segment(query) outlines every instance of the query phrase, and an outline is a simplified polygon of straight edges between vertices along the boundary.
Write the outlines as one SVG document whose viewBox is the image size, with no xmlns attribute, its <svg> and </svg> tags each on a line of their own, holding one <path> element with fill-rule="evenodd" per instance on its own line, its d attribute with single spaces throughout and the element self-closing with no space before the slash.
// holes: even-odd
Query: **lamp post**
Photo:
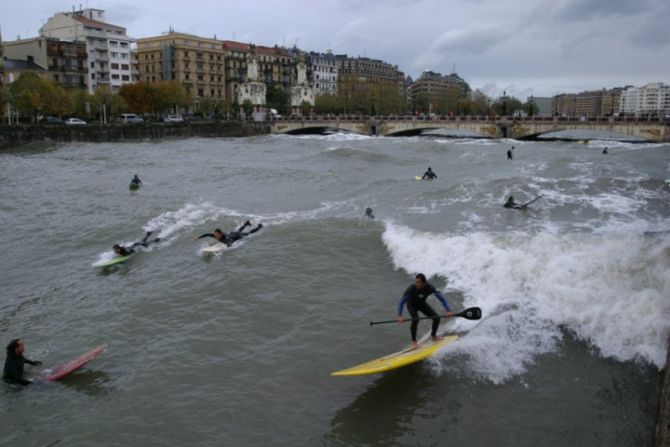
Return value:
<svg viewBox="0 0 670 447">
<path fill-rule="evenodd" d="M 502 114 L 504 118 L 507 114 L 506 107 L 506 92 L 504 89 L 502 99 Z"/>
</svg>

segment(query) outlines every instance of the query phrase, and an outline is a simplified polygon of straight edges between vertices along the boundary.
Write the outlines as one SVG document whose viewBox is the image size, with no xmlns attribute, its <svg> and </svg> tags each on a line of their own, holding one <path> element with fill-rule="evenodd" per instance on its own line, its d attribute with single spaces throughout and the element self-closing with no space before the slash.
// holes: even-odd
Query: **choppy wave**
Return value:
<svg viewBox="0 0 670 447">
<path fill-rule="evenodd" d="M 670 329 L 670 275 L 670 238 L 665 235 L 650 235 L 626 233 L 594 234 L 529 234 L 521 233 L 501 235 L 478 233 L 462 235 L 422 233 L 405 226 L 387 222 L 383 238 L 396 267 L 411 273 L 419 272 L 448 282 L 449 287 L 464 291 L 464 306 L 481 306 L 485 318 L 478 323 L 462 320 L 454 322 L 456 330 L 471 329 L 461 342 L 449 349 L 450 353 L 468 354 L 468 369 L 498 384 L 524 372 L 540 354 L 556 351 L 562 337 L 561 327 L 567 329 L 594 347 L 601 355 L 621 361 L 644 361 L 661 368 L 666 364 L 666 344 Z"/>
</svg>

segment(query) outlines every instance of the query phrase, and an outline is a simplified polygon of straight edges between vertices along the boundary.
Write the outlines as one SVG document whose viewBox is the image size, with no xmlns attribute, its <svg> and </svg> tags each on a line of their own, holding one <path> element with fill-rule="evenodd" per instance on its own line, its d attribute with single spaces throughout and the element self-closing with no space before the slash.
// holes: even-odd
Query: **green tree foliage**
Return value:
<svg viewBox="0 0 670 447">
<path fill-rule="evenodd" d="M 55 115 L 62 116 L 69 113 L 70 102 L 68 93 L 60 86 L 34 73 L 23 73 L 18 79 L 9 86 L 9 103 L 23 115 L 30 117 L 34 122 L 38 115 Z"/>
<path fill-rule="evenodd" d="M 247 119 L 250 119 L 253 113 L 254 107 L 251 101 L 247 99 L 243 102 L 242 107 Z"/>
<path fill-rule="evenodd" d="M 340 103 L 338 96 L 334 95 L 329 95 L 320 95 L 315 98 L 315 104 L 314 109 L 315 113 L 320 114 L 337 114 L 342 113 L 343 109 L 342 105 Z"/>
<path fill-rule="evenodd" d="M 382 81 L 372 82 L 354 75 L 346 74 L 338 76 L 338 98 L 342 107 L 346 113 L 379 114 L 401 113 L 407 109 L 405 96 L 403 91 L 399 89 L 397 83 L 390 81 Z"/>
<path fill-rule="evenodd" d="M 284 113 L 284 115 L 291 110 L 287 110 L 288 104 L 288 98 L 286 94 L 281 85 L 271 84 L 267 86 L 266 93 L 266 107 L 276 109 L 280 113 Z"/>
<path fill-rule="evenodd" d="M 149 84 L 149 91 L 152 97 L 152 111 L 160 114 L 188 107 L 192 104 L 192 98 L 189 92 L 177 81 L 160 81 L 155 83 Z"/>
<path fill-rule="evenodd" d="M 107 86 L 99 86 L 91 97 L 91 115 L 103 121 L 103 117 L 106 116 L 107 122 L 113 121 L 118 115 L 127 111 L 127 105 L 124 99 L 119 95 L 112 94 L 111 89 Z"/>
<path fill-rule="evenodd" d="M 312 114 L 313 108 L 312 104 L 306 101 L 302 101 L 301 105 L 302 113 L 302 114 L 306 116 L 310 116 Z"/>
</svg>

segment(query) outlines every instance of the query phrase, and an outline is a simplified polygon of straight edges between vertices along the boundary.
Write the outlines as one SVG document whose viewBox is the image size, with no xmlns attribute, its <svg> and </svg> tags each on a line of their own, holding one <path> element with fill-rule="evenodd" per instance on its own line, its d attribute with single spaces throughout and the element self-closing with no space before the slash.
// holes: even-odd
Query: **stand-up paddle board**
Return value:
<svg viewBox="0 0 670 447">
<path fill-rule="evenodd" d="M 434 343 L 430 342 L 421 346 L 417 349 L 408 349 L 366 362 L 343 370 L 332 372 L 330 376 L 357 376 L 362 375 L 377 374 L 393 370 L 425 359 L 433 354 L 441 348 L 456 341 L 459 337 L 455 335 L 450 335 L 439 341 Z"/>
<path fill-rule="evenodd" d="M 112 266 L 123 263 L 128 260 L 131 256 L 132 255 L 127 255 L 129 256 L 116 256 L 108 260 L 98 263 L 94 264 L 94 267 L 107 267 Z"/>
<path fill-rule="evenodd" d="M 107 344 L 102 344 L 90 351 L 64 364 L 51 369 L 46 369 L 42 371 L 42 376 L 43 380 L 52 381 L 58 380 L 70 374 L 83 366 L 105 351 Z"/>
<path fill-rule="evenodd" d="M 201 250 L 203 254 L 214 254 L 219 253 L 227 249 L 229 247 L 225 244 L 221 243 L 217 243 L 210 246 L 206 247 Z"/>
</svg>

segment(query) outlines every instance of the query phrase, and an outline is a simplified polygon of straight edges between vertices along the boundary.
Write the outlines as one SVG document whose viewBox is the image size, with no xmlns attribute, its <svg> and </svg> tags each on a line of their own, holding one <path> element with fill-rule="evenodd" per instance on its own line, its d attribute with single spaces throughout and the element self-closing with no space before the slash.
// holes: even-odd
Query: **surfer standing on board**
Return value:
<svg viewBox="0 0 670 447">
<path fill-rule="evenodd" d="M 431 336 L 433 341 L 438 341 L 443 338 L 436 335 L 440 322 L 440 318 L 433 308 L 426 302 L 429 295 L 434 294 L 442 304 L 446 310 L 445 317 L 450 317 L 455 314 L 451 311 L 448 303 L 445 297 L 432 284 L 428 283 L 424 274 L 418 273 L 415 277 L 414 283 L 407 288 L 398 305 L 398 312 L 397 321 L 402 324 L 405 320 L 402 314 L 405 303 L 412 318 L 411 327 L 412 346 L 414 349 L 419 348 L 416 338 L 418 326 L 418 311 L 429 317 L 433 317 Z"/>
<path fill-rule="evenodd" d="M 39 361 L 33 361 L 25 358 L 23 355 L 25 349 L 24 342 L 20 339 L 13 339 L 7 346 L 7 357 L 4 365 L 3 378 L 4 381 L 10 384 L 19 384 L 25 386 L 30 385 L 32 381 L 24 378 L 24 364 L 27 363 L 35 366 L 43 364 Z"/>
<path fill-rule="evenodd" d="M 142 241 L 133 243 L 130 247 L 125 247 L 118 244 L 114 244 L 113 249 L 115 254 L 121 256 L 127 256 L 135 252 L 135 248 L 139 246 L 148 247 L 152 243 L 160 242 L 160 238 L 156 238 L 152 241 L 148 241 L 148 237 L 149 238 L 153 232 L 147 232 L 145 236 Z"/>
<path fill-rule="evenodd" d="M 248 232 L 242 232 L 247 227 L 252 225 L 248 219 L 237 231 L 233 231 L 229 233 L 225 233 L 219 228 L 215 229 L 213 233 L 207 233 L 193 239 L 196 240 L 201 239 L 206 237 L 210 237 L 215 239 L 219 242 L 223 243 L 230 246 L 235 242 L 240 239 L 256 232 L 263 228 L 263 224 L 259 223 L 256 228 L 253 229 Z"/>
<path fill-rule="evenodd" d="M 432 170 L 429 166 L 427 170 L 422 177 L 422 179 L 429 179 L 431 180 L 437 178 L 437 176 Z"/>
</svg>

